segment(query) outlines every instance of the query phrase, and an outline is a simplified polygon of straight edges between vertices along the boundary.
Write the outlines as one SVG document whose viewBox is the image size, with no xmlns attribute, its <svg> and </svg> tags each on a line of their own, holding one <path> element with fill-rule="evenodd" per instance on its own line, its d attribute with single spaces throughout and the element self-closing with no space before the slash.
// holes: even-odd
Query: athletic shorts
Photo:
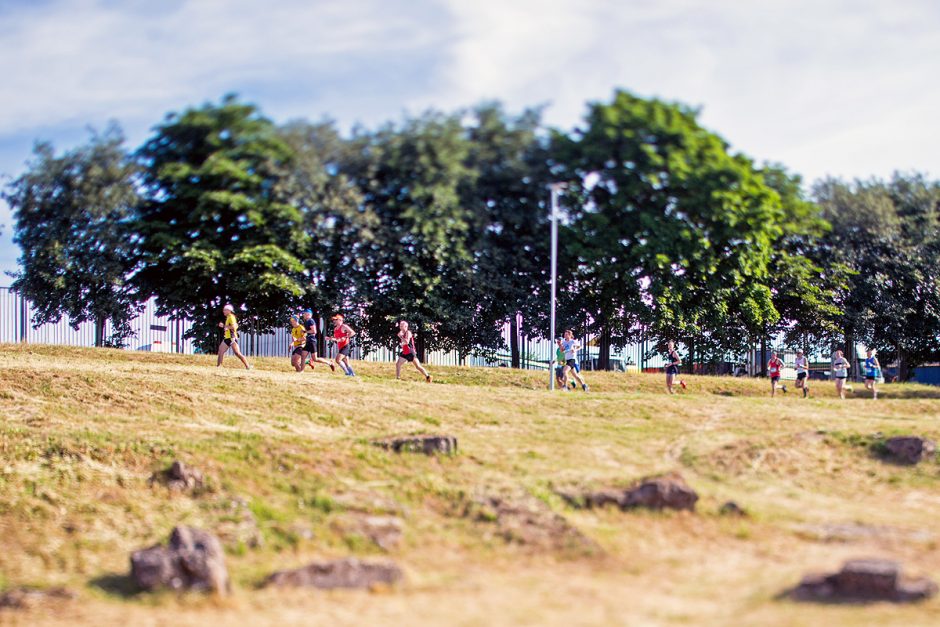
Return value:
<svg viewBox="0 0 940 627">
<path fill-rule="evenodd" d="M 836 375 L 835 378 L 836 379 L 844 380 L 847 379 L 847 375 Z"/>
<path fill-rule="evenodd" d="M 577 361 L 574 359 L 567 359 L 566 362 L 566 366 L 572 369 L 576 369 L 577 367 Z"/>
<path fill-rule="evenodd" d="M 873 375 L 866 375 L 865 380 L 868 381 L 876 381 L 878 377 L 877 377 Z"/>
<path fill-rule="evenodd" d="M 291 354 L 294 355 L 300 355 L 304 352 L 304 348 L 299 346 L 294 348 Z"/>
<path fill-rule="evenodd" d="M 564 374 L 564 368 L 563 366 L 559 366 L 555 368 L 556 374 L 556 378 L 559 379 L 563 378 Z"/>
<path fill-rule="evenodd" d="M 222 341 L 228 346 L 232 346 L 234 340 L 235 343 L 238 340 L 230 338 L 226 338 Z"/>
<path fill-rule="evenodd" d="M 309 353 L 314 354 L 318 353 L 317 352 L 316 342 L 314 337 L 310 337 L 308 336 L 303 347 L 303 351 Z"/>
<path fill-rule="evenodd" d="M 399 357 L 404 359 L 409 362 L 413 362 L 415 357 L 414 353 L 409 353 L 407 354 L 400 352 Z"/>
<path fill-rule="evenodd" d="M 806 378 L 807 377 L 807 373 L 805 372 L 798 372 L 796 376 L 797 380 L 802 380 Z"/>
<path fill-rule="evenodd" d="M 338 349 L 338 355 L 349 357 L 351 352 L 351 348 L 352 348 L 350 344 L 347 344 L 341 348 Z"/>
<path fill-rule="evenodd" d="M 778 382 L 780 379 L 780 375 L 775 375 L 770 377 L 771 382 Z"/>
<path fill-rule="evenodd" d="M 666 375 L 677 375 L 679 374 L 679 370 L 678 366 L 674 365 L 667 365 L 665 371 Z"/>
</svg>

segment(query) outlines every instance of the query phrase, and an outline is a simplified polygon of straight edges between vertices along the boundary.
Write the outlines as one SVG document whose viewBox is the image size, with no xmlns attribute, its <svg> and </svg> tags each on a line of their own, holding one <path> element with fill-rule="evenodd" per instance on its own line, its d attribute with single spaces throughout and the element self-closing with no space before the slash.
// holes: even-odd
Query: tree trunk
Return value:
<svg viewBox="0 0 940 627">
<path fill-rule="evenodd" d="M 611 370 L 610 359 L 611 335 L 609 326 L 605 325 L 601 327 L 599 339 L 598 370 Z"/>
<path fill-rule="evenodd" d="M 104 329 L 106 321 L 104 317 L 99 316 L 95 318 L 95 336 L 94 341 L 96 347 L 100 347 L 104 346 Z"/>
<path fill-rule="evenodd" d="M 857 381 L 859 380 L 859 374 L 857 366 L 856 354 L 854 336 L 848 332 L 845 335 L 845 347 L 844 356 L 851 366 L 851 376 L 852 380 Z"/>
<path fill-rule="evenodd" d="M 510 323 L 510 345 L 511 367 L 514 368 L 520 368 L 519 330 L 518 319 L 518 314 L 512 316 Z"/>
<path fill-rule="evenodd" d="M 910 361 L 907 355 L 899 347 L 898 352 L 898 382 L 907 382 L 911 376 L 910 367 Z"/>
<path fill-rule="evenodd" d="M 415 350 L 418 358 L 422 363 L 426 363 L 426 344 L 423 332 L 420 334 L 415 333 L 414 338 Z"/>
</svg>

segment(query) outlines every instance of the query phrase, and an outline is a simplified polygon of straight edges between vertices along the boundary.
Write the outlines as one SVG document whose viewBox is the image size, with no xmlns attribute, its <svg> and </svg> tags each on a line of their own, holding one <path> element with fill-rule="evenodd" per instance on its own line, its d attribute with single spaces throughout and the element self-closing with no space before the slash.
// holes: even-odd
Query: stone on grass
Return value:
<svg viewBox="0 0 940 627">
<path fill-rule="evenodd" d="M 696 492 L 688 486 L 679 474 L 670 474 L 642 480 L 630 488 L 607 488 L 579 493 L 561 493 L 562 497 L 576 507 L 598 508 L 613 504 L 623 510 L 638 508 L 645 508 L 655 510 L 670 509 L 694 511 L 698 496 Z"/>
<path fill-rule="evenodd" d="M 0 595 L 0 609 L 11 609 L 22 610 L 35 608 L 51 602 L 69 601 L 77 598 L 77 593 L 72 590 L 60 587 L 44 589 L 28 587 L 19 587 L 8 590 Z"/>
<path fill-rule="evenodd" d="M 838 573 L 830 574 L 813 574 L 805 576 L 800 584 L 789 593 L 796 600 L 834 603 L 845 602 L 854 602 L 858 603 L 882 601 L 901 602 L 910 602 L 923 600 L 936 595 L 937 585 L 927 578 L 910 578 L 903 575 L 901 566 L 895 561 L 879 559 L 860 559 L 846 562 Z"/>
<path fill-rule="evenodd" d="M 538 550 L 548 550 L 581 554 L 598 554 L 603 551 L 600 547 L 562 516 L 554 512 L 543 502 L 528 496 L 515 495 L 511 496 L 490 496 L 479 499 L 476 504 L 479 508 L 476 513 L 477 520 L 495 523 L 498 535 L 506 542 Z"/>
<path fill-rule="evenodd" d="M 226 594 L 231 590 L 221 542 L 215 536 L 205 531 L 185 526 L 174 527 L 167 546 L 158 545 L 136 551 L 131 556 L 131 577 L 139 588 L 145 591 L 163 589 L 205 591 Z"/>
<path fill-rule="evenodd" d="M 430 455 L 438 453 L 450 455 L 457 453 L 457 438 L 453 436 L 441 435 L 418 435 L 412 436 L 390 437 L 374 441 L 374 444 L 380 447 L 397 453 L 408 452 Z"/>
<path fill-rule="evenodd" d="M 164 485 L 171 490 L 176 491 L 190 491 L 203 488 L 204 484 L 204 477 L 202 472 L 198 469 L 187 465 L 183 462 L 179 460 L 175 460 L 170 467 L 164 470 L 153 473 L 149 481 L 151 486 L 157 483 Z"/>
<path fill-rule="evenodd" d="M 882 454 L 887 460 L 897 464 L 914 465 L 934 455 L 937 449 L 935 441 L 914 436 L 900 436 L 889 438 L 881 448 Z"/>
<path fill-rule="evenodd" d="M 269 576 L 264 585 L 278 587 L 311 587 L 321 589 L 372 589 L 396 584 L 403 579 L 403 573 L 397 565 L 391 562 L 360 561 L 354 558 L 347 558 L 338 560 L 313 562 L 304 567 L 292 570 L 278 571 Z"/>
<path fill-rule="evenodd" d="M 746 517 L 748 516 L 747 511 L 733 501 L 728 501 L 721 506 L 718 513 L 723 516 Z"/>
</svg>

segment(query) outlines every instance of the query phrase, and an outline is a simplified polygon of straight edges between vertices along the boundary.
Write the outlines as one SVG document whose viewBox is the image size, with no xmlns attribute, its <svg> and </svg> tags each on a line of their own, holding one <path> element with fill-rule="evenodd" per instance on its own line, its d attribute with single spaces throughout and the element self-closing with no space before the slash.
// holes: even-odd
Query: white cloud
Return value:
<svg viewBox="0 0 940 627">
<path fill-rule="evenodd" d="M 459 37 L 450 48 L 451 64 L 440 69 L 439 90 L 419 97 L 424 101 L 457 105 L 487 98 L 500 98 L 515 106 L 551 101 L 548 117 L 554 123 L 574 126 L 583 114 L 585 100 L 608 99 L 614 86 L 704 106 L 702 121 L 755 158 L 781 161 L 811 178 L 830 173 L 846 176 L 888 175 L 894 168 L 920 168 L 940 176 L 940 154 L 934 149 L 940 136 L 940 121 L 926 113 L 940 100 L 940 86 L 932 79 L 940 61 L 940 6 L 932 0 L 881 2 L 791 0 L 784 2 L 725 0 L 673 0 L 617 2 L 606 0 L 475 0 L 448 0 L 459 27 Z"/>
</svg>

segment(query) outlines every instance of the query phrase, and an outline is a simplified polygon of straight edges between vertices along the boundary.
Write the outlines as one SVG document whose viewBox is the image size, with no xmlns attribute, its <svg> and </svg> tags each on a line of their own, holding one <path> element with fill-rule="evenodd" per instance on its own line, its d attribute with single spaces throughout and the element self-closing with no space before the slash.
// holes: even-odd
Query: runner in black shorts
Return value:
<svg viewBox="0 0 940 627">
<path fill-rule="evenodd" d="M 291 354 L 291 363 L 293 368 L 298 372 L 302 372 L 304 369 L 303 349 L 306 341 L 306 334 L 303 326 L 301 325 L 297 316 L 291 316 L 289 320 L 291 328 L 291 342 L 289 347 Z"/>
<path fill-rule="evenodd" d="M 317 356 L 317 348 L 316 344 L 317 328 L 316 321 L 313 319 L 312 310 L 308 309 L 303 312 L 303 325 L 306 335 L 302 353 L 302 365 L 306 362 L 309 354 L 309 362 L 312 370 L 315 368 L 315 363 L 320 363 L 330 367 L 331 371 L 335 371 L 335 365 L 331 362 Z"/>
<path fill-rule="evenodd" d="M 423 368 L 416 354 L 414 342 L 414 335 L 409 329 L 409 325 L 407 321 L 402 320 L 399 324 L 399 331 L 397 335 L 399 344 L 399 350 L 398 359 L 396 363 L 396 379 L 401 379 L 401 366 L 406 362 L 413 363 L 418 371 L 423 375 L 428 383 L 432 383 L 432 377 L 425 368 Z"/>
</svg>

